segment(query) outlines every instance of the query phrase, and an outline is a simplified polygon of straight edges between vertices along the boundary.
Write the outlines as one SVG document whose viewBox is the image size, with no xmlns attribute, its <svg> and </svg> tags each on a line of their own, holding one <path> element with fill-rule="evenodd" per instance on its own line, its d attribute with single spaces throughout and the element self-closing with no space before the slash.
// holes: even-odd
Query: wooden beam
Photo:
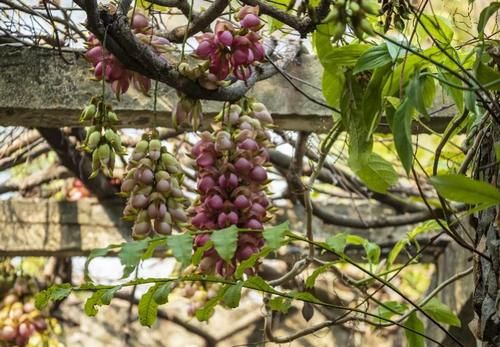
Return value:
<svg viewBox="0 0 500 347">
<path fill-rule="evenodd" d="M 51 127 L 80 126 L 78 119 L 81 110 L 91 97 L 100 94 L 101 84 L 90 80 L 89 64 L 81 57 L 69 54 L 67 58 L 76 62 L 72 65 L 65 64 L 54 52 L 45 49 L 2 46 L 0 53 L 0 126 Z M 277 126 L 286 130 L 302 130 L 323 133 L 329 130 L 332 124 L 332 114 L 330 110 L 307 99 L 279 74 L 269 79 L 258 83 L 251 91 L 250 95 L 265 103 L 272 113 Z M 153 100 L 131 89 L 119 102 L 109 95 L 120 118 L 119 127 L 142 128 L 154 126 Z M 310 55 L 303 55 L 289 65 L 287 72 L 297 78 L 292 80 L 297 86 L 314 99 L 325 102 L 320 88 L 321 84 L 322 68 L 316 58 Z M 171 126 L 170 112 L 177 99 L 176 91 L 162 84 L 159 89 L 158 110 L 156 125 L 166 127 Z M 435 131 L 442 132 L 455 113 L 455 109 L 448 109 L 433 116 L 426 124 Z M 209 124 L 222 107 L 220 102 L 204 102 L 205 126 Z M 385 132 L 389 130 L 386 122 L 383 118 L 378 131 Z M 414 132 L 427 132 L 423 127 L 415 127 Z"/>
<path fill-rule="evenodd" d="M 92 249 L 105 247 L 111 244 L 126 242 L 131 240 L 131 225 L 121 220 L 123 204 L 121 200 L 107 200 L 100 203 L 94 198 L 84 199 L 77 202 L 58 201 L 46 199 L 26 199 L 19 198 L 0 201 L 0 256 L 80 256 L 88 254 Z M 349 232 L 368 238 L 381 246 L 383 255 L 387 255 L 398 239 L 393 236 L 405 234 L 409 228 L 385 228 L 372 233 L 366 230 L 349 230 Z M 427 249 L 422 261 L 432 261 L 442 250 L 448 244 L 448 240 L 443 239 Z M 365 251 L 359 247 L 349 247 L 347 253 L 355 259 L 361 259 Z M 337 228 L 325 225 L 317 226 L 318 230 L 325 237 Z M 299 249 L 291 246 L 289 254 L 293 257 Z M 420 239 L 420 247 L 428 243 L 428 239 Z M 409 247 L 408 252 L 412 253 L 417 250 Z M 336 209 L 342 209 L 340 204 Z M 331 260 L 331 256 L 324 259 Z"/>
</svg>

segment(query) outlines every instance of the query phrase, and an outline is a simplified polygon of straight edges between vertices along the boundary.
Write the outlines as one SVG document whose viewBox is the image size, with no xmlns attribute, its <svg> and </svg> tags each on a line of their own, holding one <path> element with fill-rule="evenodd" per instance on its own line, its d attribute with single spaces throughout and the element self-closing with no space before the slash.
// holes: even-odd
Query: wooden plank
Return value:
<svg viewBox="0 0 500 347">
<path fill-rule="evenodd" d="M 122 206 L 121 200 L 110 201 L 100 204 L 96 199 L 84 199 L 77 202 L 72 202 L 38 199 L 19 199 L 0 201 L 0 256 L 22 256 L 26 255 L 37 256 L 79 256 L 88 254 L 92 249 L 105 247 L 111 244 L 126 242 L 131 240 L 131 225 L 121 220 Z M 403 235 L 409 228 L 383 228 L 372 233 L 366 230 L 349 230 L 349 232 L 365 237 L 382 246 L 382 254 L 386 255 L 396 242 L 395 235 Z M 441 253 L 443 248 L 447 246 L 447 239 L 428 248 L 423 260 L 432 261 L 437 253 Z M 336 229 L 315 221 L 319 238 L 326 237 Z M 365 254 L 362 248 L 352 247 L 346 252 L 356 259 L 360 259 Z M 295 252 L 301 250 L 291 247 L 290 256 L 296 256 Z M 424 245 L 429 239 L 421 239 L 419 244 Z M 298 225 L 292 217 L 291 221 L 293 225 Z M 343 209 L 342 205 L 338 205 L 337 209 Z M 408 249 L 412 254 L 415 249 Z"/>
<path fill-rule="evenodd" d="M 82 58 L 68 53 L 68 59 L 76 61 L 73 65 L 67 65 L 54 52 L 38 48 L 20 48 L 5 46 L 0 48 L 0 126 L 48 127 L 79 126 L 78 118 L 81 110 L 91 97 L 100 94 L 101 84 L 90 80 L 89 64 Z M 322 133 L 328 131 L 332 124 L 332 114 L 330 110 L 307 99 L 279 74 L 260 82 L 251 90 L 250 95 L 265 103 L 273 114 L 277 127 L 288 130 L 302 130 Z M 119 102 L 113 99 L 113 105 L 121 120 L 119 127 L 145 128 L 153 126 L 153 100 L 131 89 Z M 320 88 L 310 86 L 321 86 L 322 69 L 316 58 L 310 55 L 303 55 L 289 65 L 287 72 L 296 78 L 293 82 L 314 99 L 325 103 Z M 157 125 L 167 127 L 171 126 L 170 111 L 177 100 L 176 91 L 162 84 L 159 89 Z M 435 115 L 426 124 L 435 131 L 443 131 L 455 112 L 452 108 Z M 205 126 L 209 124 L 221 108 L 221 102 L 204 102 Z M 388 132 L 387 123 L 383 118 L 379 131 Z M 427 132 L 423 127 L 415 127 L 414 132 Z"/>
</svg>

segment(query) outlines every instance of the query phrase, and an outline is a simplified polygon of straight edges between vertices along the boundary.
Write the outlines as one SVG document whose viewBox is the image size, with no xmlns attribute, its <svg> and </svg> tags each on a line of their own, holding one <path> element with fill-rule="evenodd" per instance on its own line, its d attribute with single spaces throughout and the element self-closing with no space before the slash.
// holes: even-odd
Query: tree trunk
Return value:
<svg viewBox="0 0 500 347">
<path fill-rule="evenodd" d="M 475 287 L 473 299 L 474 310 L 476 315 L 475 325 L 476 336 L 483 342 L 482 347 L 500 347 L 500 232 L 499 228 L 500 220 L 500 207 L 496 206 L 478 213 L 477 218 L 475 248 L 490 258 L 474 255 L 474 273 Z M 483 139 L 480 149 L 478 164 L 475 170 L 475 178 L 498 186 L 499 167 L 495 153 L 495 142 L 500 139 L 500 128 L 494 123 Z"/>
</svg>

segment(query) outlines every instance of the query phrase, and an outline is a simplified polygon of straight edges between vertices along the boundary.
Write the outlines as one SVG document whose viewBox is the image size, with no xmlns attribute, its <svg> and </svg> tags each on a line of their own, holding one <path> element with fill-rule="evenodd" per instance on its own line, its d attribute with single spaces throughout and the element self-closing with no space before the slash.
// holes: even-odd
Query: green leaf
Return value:
<svg viewBox="0 0 500 347">
<path fill-rule="evenodd" d="M 192 264 L 196 266 L 199 265 L 203 257 L 204 253 L 208 250 L 213 247 L 213 242 L 210 240 L 209 239 L 203 246 L 196 248 L 196 249 L 192 257 Z"/>
<path fill-rule="evenodd" d="M 239 279 L 240 278 L 242 277 L 246 270 L 252 268 L 256 264 L 257 260 L 264 258 L 274 249 L 271 248 L 266 246 L 262 248 L 260 252 L 252 254 L 249 258 L 241 262 L 238 266 L 235 272 L 235 278 Z"/>
<path fill-rule="evenodd" d="M 192 236 L 188 232 L 183 234 L 171 235 L 167 237 L 167 241 L 168 245 L 177 261 L 179 261 L 183 267 L 191 263 L 192 251 Z"/>
<path fill-rule="evenodd" d="M 431 183 L 441 196 L 450 200 L 471 204 L 496 204 L 500 203 L 500 190 L 492 185 L 485 182 L 474 180 L 462 175 L 451 174 L 449 175 L 444 175 L 434 176 L 430 178 Z"/>
<path fill-rule="evenodd" d="M 225 293 L 228 288 L 227 284 L 226 286 L 222 287 L 215 296 L 207 301 L 204 306 L 203 306 L 197 310 L 196 309 L 195 315 L 198 320 L 202 322 L 203 321 L 208 321 L 209 318 L 213 315 L 215 307 L 218 303 L 223 297 Z"/>
<path fill-rule="evenodd" d="M 379 262 L 381 251 L 380 247 L 376 244 L 372 242 L 368 241 L 363 245 L 366 252 L 368 261 L 372 264 L 378 264 Z"/>
<path fill-rule="evenodd" d="M 386 160 L 378 154 L 371 152 L 372 153 L 363 154 L 358 157 L 349 157 L 349 165 L 356 175 L 373 191 L 381 193 L 386 193 L 388 188 L 398 181 L 398 175 L 391 163 Z"/>
<path fill-rule="evenodd" d="M 451 43 L 454 35 L 454 31 L 443 19 L 436 16 L 431 16 L 426 14 L 422 14 L 419 18 L 420 18 L 418 30 L 419 34 L 423 37 L 427 37 L 429 35 L 437 41 L 443 45 L 447 45 Z M 426 28 L 427 32 L 422 28 L 424 27 Z"/>
<path fill-rule="evenodd" d="M 432 106 L 434 100 L 435 94 L 435 82 L 433 78 L 427 75 L 420 77 L 417 73 L 412 79 L 407 89 L 408 96 L 406 97 L 410 98 L 412 104 L 416 109 L 419 112 L 429 118 L 430 116 L 428 113 L 426 108 Z"/>
<path fill-rule="evenodd" d="M 352 44 L 338 47 L 332 47 L 328 53 L 324 55 L 321 61 L 325 70 L 336 69 L 338 65 L 354 65 L 365 51 L 367 51 L 370 46 L 365 44 L 354 44 L 350 43 Z"/>
<path fill-rule="evenodd" d="M 400 315 L 404 313 L 408 308 L 406 304 L 398 302 L 399 301 L 386 301 L 388 302 L 383 302 L 384 305 L 379 306 L 378 311 L 378 315 L 382 318 L 386 318 L 384 319 L 378 319 L 378 323 L 387 323 L 387 320 L 391 319 L 395 314 L 399 314 Z"/>
<path fill-rule="evenodd" d="M 340 68 L 334 69 L 333 68 L 329 70 L 324 70 L 322 78 L 322 91 L 326 101 L 332 107 L 338 107 L 344 84 L 345 80 L 344 74 Z"/>
<path fill-rule="evenodd" d="M 138 305 L 138 311 L 139 321 L 141 325 L 150 327 L 156 322 L 157 316 L 158 304 L 155 299 L 154 296 L 157 290 L 161 284 L 160 283 L 156 283 L 148 289 L 146 293 L 140 298 Z"/>
<path fill-rule="evenodd" d="M 387 44 L 384 43 L 379 45 L 372 47 L 367 50 L 360 56 L 355 65 L 353 71 L 354 74 L 368 70 L 372 70 L 376 68 L 384 66 L 392 62 L 392 59 L 387 47 Z"/>
<path fill-rule="evenodd" d="M 413 163 L 413 149 L 411 135 L 411 126 L 414 108 L 409 99 L 405 99 L 396 111 L 394 115 L 392 127 L 392 131 L 394 138 L 395 147 L 402 164 L 406 172 L 409 173 Z"/>
<path fill-rule="evenodd" d="M 145 260 L 150 258 L 153 256 L 154 252 L 158 247 L 163 246 L 167 246 L 166 240 L 163 236 L 161 237 L 149 240 L 149 244 L 142 256 L 142 260 Z"/>
<path fill-rule="evenodd" d="M 405 329 L 405 334 L 407 339 L 408 347 L 425 347 L 425 340 L 423 336 L 417 334 L 412 331 Z M 405 327 L 411 328 L 416 331 L 423 334 L 425 333 L 425 328 L 423 323 L 417 316 L 414 311 L 406 320 L 404 324 Z"/>
<path fill-rule="evenodd" d="M 128 277 L 136 268 L 142 259 L 144 253 L 148 247 L 149 241 L 148 239 L 143 239 L 145 240 L 135 241 L 123 244 L 123 245 L 118 255 L 121 263 L 123 266 L 123 274 L 122 278 Z"/>
<path fill-rule="evenodd" d="M 231 308 L 235 308 L 238 307 L 240 301 L 241 295 L 241 290 L 243 286 L 244 282 L 240 281 L 235 284 L 236 285 L 231 285 L 225 292 L 223 297 L 223 301 L 227 306 Z"/>
<path fill-rule="evenodd" d="M 93 317 L 98 313 L 98 307 L 104 305 L 109 305 L 116 292 L 121 289 L 121 285 L 119 285 L 111 288 L 99 289 L 92 294 L 86 301 L 84 305 L 84 310 L 87 315 Z"/>
<path fill-rule="evenodd" d="M 297 300 L 314 303 L 320 304 L 323 302 L 322 301 L 315 297 L 312 293 L 303 291 L 304 292 L 300 292 L 292 293 L 295 300 Z"/>
<path fill-rule="evenodd" d="M 484 30 L 486 25 L 488 21 L 500 8 L 500 2 L 492 2 L 485 8 L 481 11 L 477 27 L 477 30 L 481 38 L 485 37 L 484 36 Z"/>
<path fill-rule="evenodd" d="M 422 308 L 427 314 L 437 321 L 446 324 L 457 327 L 461 327 L 461 323 L 460 320 L 450 308 L 436 298 L 433 298 L 427 302 Z"/>
<path fill-rule="evenodd" d="M 286 314 L 289 310 L 291 306 L 291 300 L 286 298 L 280 297 L 275 297 L 271 299 L 270 299 L 268 303 L 269 307 L 272 311 L 277 311 Z"/>
<path fill-rule="evenodd" d="M 283 244 L 285 235 L 289 230 L 289 223 L 290 222 L 286 221 L 281 224 L 265 229 L 263 233 L 263 236 L 266 242 L 266 246 L 274 250 L 279 248 Z"/>
<path fill-rule="evenodd" d="M 382 90 L 391 72 L 391 65 L 387 64 L 386 66 L 375 69 L 366 88 L 363 98 L 362 107 L 364 116 L 363 118 L 365 123 L 369 125 L 367 136 L 372 136 L 380 121 L 380 114 L 381 114 L 383 98 L 382 97 Z"/>
<path fill-rule="evenodd" d="M 273 294 L 277 294 L 278 292 L 268 284 L 265 280 L 258 276 L 254 276 L 249 278 L 249 279 L 245 281 L 244 286 L 250 289 L 253 289 L 259 291 Z"/>
<path fill-rule="evenodd" d="M 216 250 L 219 256 L 227 262 L 231 262 L 231 258 L 232 259 L 237 248 L 238 231 L 237 227 L 233 225 L 233 226 L 223 229 L 214 231 L 211 237 L 212 242 L 213 240 L 215 250 Z"/>
<path fill-rule="evenodd" d="M 345 233 L 340 233 L 335 235 L 328 238 L 327 237 L 326 244 L 335 252 L 333 253 L 340 254 L 344 254 L 345 247 L 347 246 L 347 234 Z"/>
<path fill-rule="evenodd" d="M 335 265 L 332 263 L 328 263 L 323 265 L 322 265 L 313 271 L 313 273 L 306 279 L 305 284 L 306 288 L 313 288 L 315 285 L 316 280 L 319 275 L 327 271 L 332 267 Z"/>
<path fill-rule="evenodd" d="M 108 247 L 104 248 L 97 248 L 92 250 L 86 260 L 84 266 L 84 279 L 87 283 L 92 281 L 89 275 L 89 273 L 88 268 L 91 261 L 96 258 L 105 256 L 112 250 Z"/>
<path fill-rule="evenodd" d="M 35 306 L 40 310 L 44 309 L 51 302 L 62 300 L 71 294 L 72 288 L 70 284 L 58 284 L 52 286 L 47 289 L 40 292 L 36 294 L 35 299 Z"/>
<path fill-rule="evenodd" d="M 491 90 L 500 91 L 500 72 L 495 70 L 483 63 L 479 61 L 476 72 L 476 76 L 480 83 L 487 89 Z"/>
<path fill-rule="evenodd" d="M 389 253 L 387 257 L 387 264 L 386 268 L 391 268 L 398 256 L 401 252 L 406 246 L 409 242 L 408 239 L 401 239 L 396 243 Z"/>
<path fill-rule="evenodd" d="M 158 285 L 153 295 L 154 300 L 158 305 L 162 305 L 168 302 L 168 298 L 172 288 L 171 287 L 171 282 L 167 282 L 162 284 L 158 284 Z"/>
</svg>

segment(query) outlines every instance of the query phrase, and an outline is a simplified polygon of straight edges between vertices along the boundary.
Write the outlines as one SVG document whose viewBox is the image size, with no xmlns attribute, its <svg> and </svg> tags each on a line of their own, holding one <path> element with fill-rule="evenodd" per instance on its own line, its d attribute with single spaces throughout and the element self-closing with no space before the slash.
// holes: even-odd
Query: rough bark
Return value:
<svg viewBox="0 0 500 347">
<path fill-rule="evenodd" d="M 474 310 L 476 315 L 476 336 L 483 342 L 482 347 L 500 347 L 500 233 L 499 224 L 500 220 L 499 207 L 496 206 L 478 213 L 477 220 L 475 247 L 480 251 L 488 256 L 491 260 L 480 257 L 475 257 L 475 287 L 473 299 Z M 500 128 L 494 123 L 484 138 L 480 148 L 479 158 L 475 175 L 477 178 L 497 186 L 500 169 L 495 154 L 495 143 L 500 137 Z"/>
</svg>

